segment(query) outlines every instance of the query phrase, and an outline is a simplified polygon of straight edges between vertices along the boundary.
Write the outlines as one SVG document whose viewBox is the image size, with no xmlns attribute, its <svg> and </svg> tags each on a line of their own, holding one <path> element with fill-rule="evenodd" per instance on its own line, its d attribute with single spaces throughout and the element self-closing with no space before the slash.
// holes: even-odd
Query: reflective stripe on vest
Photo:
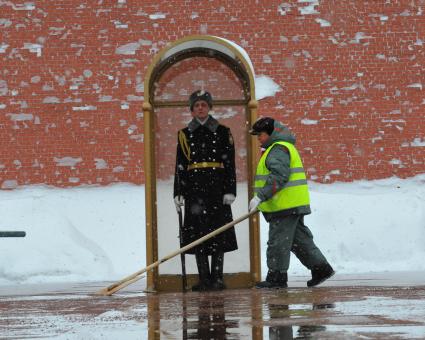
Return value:
<svg viewBox="0 0 425 340">
<path fill-rule="evenodd" d="M 305 172 L 303 168 L 302 162 L 298 152 L 293 144 L 286 142 L 276 142 L 266 149 L 259 161 L 257 168 L 254 185 L 254 194 L 257 195 L 258 190 L 265 186 L 267 178 L 270 173 L 266 166 L 266 158 L 272 148 L 277 144 L 284 146 L 289 150 L 290 158 L 290 175 L 288 181 L 284 186 L 284 187 L 277 191 L 272 198 L 262 203 L 258 207 L 259 210 L 265 212 L 274 212 L 293 208 L 301 206 L 305 206 L 310 204 L 309 194 Z"/>
</svg>

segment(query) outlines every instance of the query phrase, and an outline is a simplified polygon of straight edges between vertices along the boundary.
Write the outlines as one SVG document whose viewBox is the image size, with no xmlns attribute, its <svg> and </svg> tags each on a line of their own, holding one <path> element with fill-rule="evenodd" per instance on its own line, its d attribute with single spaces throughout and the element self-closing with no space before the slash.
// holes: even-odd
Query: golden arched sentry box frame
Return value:
<svg viewBox="0 0 425 340">
<path fill-rule="evenodd" d="M 241 81 L 244 88 L 246 100 L 224 101 L 215 101 L 213 105 L 245 105 L 246 117 L 248 124 L 246 128 L 247 137 L 248 197 L 252 197 L 252 180 L 257 162 L 254 152 L 258 146 L 256 140 L 248 135 L 248 130 L 257 117 L 258 104 L 255 98 L 255 85 L 253 68 L 246 52 L 234 43 L 222 38 L 204 35 L 193 35 L 178 40 L 161 50 L 154 58 L 147 70 L 144 86 L 144 101 L 143 105 L 144 119 L 144 161 L 145 183 L 146 233 L 146 264 L 148 265 L 158 260 L 158 238 L 156 201 L 157 197 L 156 186 L 155 143 L 153 133 L 155 129 L 155 107 L 159 107 L 162 103 L 155 103 L 153 88 L 154 81 L 160 78 L 161 74 L 172 65 L 180 60 L 194 56 L 206 56 L 205 53 L 212 50 L 215 58 L 231 67 Z M 254 215 L 249 222 L 249 233 L 250 273 L 242 273 L 232 274 L 232 278 L 225 277 L 226 285 L 230 288 L 239 288 L 250 287 L 261 278 L 260 240 L 258 215 Z M 167 276 L 167 285 L 162 281 L 157 268 L 147 273 L 147 291 L 181 290 L 181 275 Z M 182 104 L 177 102 L 167 102 L 164 106 L 177 106 Z M 188 276 L 188 284 L 195 279 Z"/>
</svg>

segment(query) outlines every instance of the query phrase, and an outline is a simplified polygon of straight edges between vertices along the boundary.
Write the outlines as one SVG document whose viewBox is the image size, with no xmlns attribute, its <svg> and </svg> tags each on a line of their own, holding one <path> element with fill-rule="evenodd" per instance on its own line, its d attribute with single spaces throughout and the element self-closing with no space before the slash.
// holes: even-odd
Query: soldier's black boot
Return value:
<svg viewBox="0 0 425 340">
<path fill-rule="evenodd" d="M 224 253 L 220 252 L 222 253 L 216 253 L 212 255 L 211 264 L 211 289 L 214 290 L 222 290 L 226 288 L 224 283 L 223 276 L 224 254 Z"/>
<path fill-rule="evenodd" d="M 327 263 L 326 264 L 318 266 L 313 267 L 311 271 L 312 275 L 312 279 L 307 282 L 307 286 L 309 287 L 313 287 L 318 285 L 331 277 L 335 274 L 335 272 L 331 266 Z"/>
<path fill-rule="evenodd" d="M 205 291 L 210 290 L 210 284 L 211 286 L 210 277 L 210 272 L 208 259 L 208 255 L 202 252 L 197 252 L 195 255 L 198 271 L 199 277 L 199 281 L 197 285 L 192 286 L 192 291 Z"/>
<path fill-rule="evenodd" d="M 287 280 L 288 280 L 287 276 L 287 272 L 284 272 L 269 270 L 265 281 L 260 282 L 255 285 L 255 287 L 260 289 L 263 288 L 287 288 Z"/>
</svg>

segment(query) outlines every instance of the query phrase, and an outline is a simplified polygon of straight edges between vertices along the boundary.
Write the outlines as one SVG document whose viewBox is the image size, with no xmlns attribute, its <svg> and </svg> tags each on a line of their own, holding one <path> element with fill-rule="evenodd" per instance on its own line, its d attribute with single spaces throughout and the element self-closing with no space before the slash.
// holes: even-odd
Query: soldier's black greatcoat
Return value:
<svg viewBox="0 0 425 340">
<path fill-rule="evenodd" d="M 235 154 L 233 138 L 230 129 L 220 124 L 210 115 L 204 125 L 200 124 L 198 120 L 194 118 L 187 127 L 179 131 L 176 158 L 176 166 L 174 182 L 174 197 L 181 195 L 185 198 L 184 223 L 180 245 L 184 246 L 206 235 L 233 220 L 230 205 L 223 205 L 223 194 L 236 194 Z M 237 249 L 237 243 L 234 227 L 229 229 L 187 252 L 193 255 L 198 249 L 210 255 L 216 252 L 228 252 Z"/>
</svg>

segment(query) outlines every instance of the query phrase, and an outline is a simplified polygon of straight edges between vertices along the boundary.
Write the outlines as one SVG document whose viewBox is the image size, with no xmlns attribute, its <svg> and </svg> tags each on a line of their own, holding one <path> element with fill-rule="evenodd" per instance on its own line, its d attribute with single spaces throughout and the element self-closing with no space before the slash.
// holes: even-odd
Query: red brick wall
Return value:
<svg viewBox="0 0 425 340">
<path fill-rule="evenodd" d="M 425 172 L 425 105 L 424 82 L 425 0 L 375 1 L 235 1 L 170 1 L 166 2 L 125 0 L 107 1 L 36 1 L 0 0 L 0 185 L 4 189 L 22 185 L 42 183 L 59 186 L 123 182 L 143 183 L 143 81 L 147 67 L 156 53 L 169 43 L 190 34 L 207 34 L 223 37 L 244 47 L 253 62 L 256 74 L 271 77 L 283 90 L 275 95 L 260 101 L 260 115 L 272 115 L 287 124 L 297 135 L 299 148 L 311 178 L 319 182 L 346 181 L 394 176 L 406 177 Z"/>
</svg>

